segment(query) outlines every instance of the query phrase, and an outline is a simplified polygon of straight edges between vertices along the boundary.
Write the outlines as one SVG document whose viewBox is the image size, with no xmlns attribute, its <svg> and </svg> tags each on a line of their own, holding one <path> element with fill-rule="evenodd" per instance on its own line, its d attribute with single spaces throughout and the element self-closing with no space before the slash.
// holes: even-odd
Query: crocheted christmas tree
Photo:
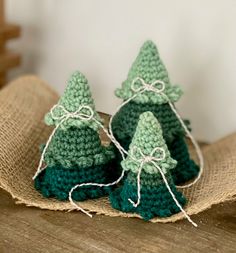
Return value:
<svg viewBox="0 0 236 253">
<path fill-rule="evenodd" d="M 54 135 L 46 151 L 44 158 L 47 167 L 38 176 L 35 181 L 35 186 L 37 190 L 41 192 L 44 197 L 54 197 L 60 200 L 67 200 L 71 188 L 78 184 L 91 182 L 94 183 L 105 183 L 110 182 L 109 175 L 109 169 L 114 157 L 114 152 L 111 146 L 106 147 L 102 146 L 98 132 L 100 126 L 93 120 L 93 116 L 96 120 L 101 121 L 100 116 L 96 113 L 94 104 L 88 84 L 87 80 L 81 73 L 77 72 L 72 75 L 63 96 L 60 99 L 56 107 L 49 113 L 45 117 L 45 124 L 59 126 Z M 73 193 L 72 198 L 78 201 L 99 197 L 108 193 L 109 188 L 103 187 L 103 188 L 92 186 L 84 186 L 76 189 Z M 74 113 L 77 111 L 78 115 L 67 117 L 68 113 Z"/>
<path fill-rule="evenodd" d="M 140 214 L 146 221 L 156 216 L 163 217 L 171 216 L 171 215 L 180 211 L 180 210 L 174 201 L 163 180 L 163 178 L 157 166 L 158 166 L 163 173 L 173 193 L 181 206 L 185 204 L 186 200 L 182 193 L 177 191 L 171 175 L 171 171 L 174 171 L 177 163 L 174 159 L 172 159 L 162 135 L 162 130 L 160 125 L 154 115 L 150 112 L 144 112 L 140 117 L 135 134 L 129 147 L 128 156 L 121 163 L 122 168 L 128 173 L 122 185 L 110 194 L 110 201 L 113 207 L 124 212 L 132 212 Z M 140 178 L 140 186 L 141 184 L 140 196 L 141 196 L 139 205 L 135 208 L 129 200 L 130 199 L 135 202 L 138 197 L 137 175 L 143 162 Z M 156 167 L 153 163 L 157 165 Z"/>
<path fill-rule="evenodd" d="M 128 103 L 122 107 L 118 113 L 114 117 L 112 127 L 113 133 L 116 138 L 125 149 L 127 149 L 133 137 L 138 121 L 139 117 L 143 112 L 150 111 L 153 113 L 160 123 L 163 131 L 163 135 L 172 156 L 178 163 L 176 168 L 172 173 L 175 184 L 181 184 L 195 177 L 199 173 L 199 168 L 190 157 L 187 146 L 185 142 L 185 132 L 175 113 L 172 110 L 168 102 L 168 100 L 173 103 L 179 100 L 182 94 L 181 88 L 171 85 L 168 73 L 161 59 L 154 43 L 150 41 L 146 41 L 142 47 L 138 55 L 129 72 L 127 80 L 122 83 L 122 88 L 116 90 L 116 95 L 125 101 L 138 93 L 136 92 L 144 87 L 143 81 L 144 82 L 153 86 L 157 90 L 165 89 L 160 93 L 147 90 L 138 95 Z M 164 83 L 165 87 L 164 88 L 160 82 Z M 189 122 L 184 121 L 188 126 Z"/>
</svg>

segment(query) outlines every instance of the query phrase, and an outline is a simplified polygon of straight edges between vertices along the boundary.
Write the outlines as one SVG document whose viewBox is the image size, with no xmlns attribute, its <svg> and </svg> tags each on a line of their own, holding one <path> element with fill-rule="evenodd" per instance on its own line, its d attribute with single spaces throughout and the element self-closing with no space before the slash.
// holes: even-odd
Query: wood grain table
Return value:
<svg viewBox="0 0 236 253">
<path fill-rule="evenodd" d="M 142 253 L 148 252 L 152 253 L 167 252 L 183 253 L 188 252 L 221 252 L 225 253 L 229 252 L 236 253 L 236 202 L 214 206 L 210 209 L 200 214 L 191 217 L 199 224 L 199 228 L 195 228 L 185 220 L 174 223 L 162 224 L 157 223 L 155 224 L 135 218 L 109 217 L 100 215 L 95 215 L 92 219 L 79 212 L 71 212 L 71 213 L 42 210 L 22 205 L 16 205 L 11 197 L 4 191 L 0 189 L 0 253 L 10 253 L 27 252 L 31 253 L 42 252 L 61 252 L 65 253 L 82 252 L 107 252 L 111 253 L 122 252 Z"/>
</svg>

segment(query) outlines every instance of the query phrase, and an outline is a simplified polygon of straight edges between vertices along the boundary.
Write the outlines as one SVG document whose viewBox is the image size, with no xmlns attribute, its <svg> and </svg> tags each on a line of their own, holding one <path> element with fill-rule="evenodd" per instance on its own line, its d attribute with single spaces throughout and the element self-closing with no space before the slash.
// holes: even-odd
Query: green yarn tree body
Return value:
<svg viewBox="0 0 236 253">
<path fill-rule="evenodd" d="M 114 135 L 123 147 L 127 150 L 135 132 L 139 117 L 143 112 L 150 111 L 153 113 L 160 123 L 163 130 L 163 135 L 172 156 L 178 163 L 176 168 L 172 173 L 175 184 L 181 184 L 196 177 L 199 171 L 199 167 L 191 160 L 185 140 L 185 132 L 180 122 L 168 103 L 167 97 L 172 104 L 180 99 L 182 92 L 178 86 L 172 86 L 169 79 L 167 71 L 159 56 L 156 46 L 151 41 L 147 41 L 142 47 L 138 56 L 132 66 L 129 72 L 127 80 L 122 84 L 122 88 L 116 90 L 116 95 L 125 101 L 130 98 L 135 94 L 133 87 L 143 87 L 139 80 L 132 82 L 138 77 L 143 79 L 145 83 L 151 84 L 158 80 L 165 83 L 164 95 L 156 93 L 152 91 L 145 91 L 141 94 L 139 94 L 127 104 L 123 106 L 113 119 L 112 128 Z M 160 89 L 158 85 L 154 88 Z M 189 122 L 184 121 L 188 126 Z"/>
<path fill-rule="evenodd" d="M 72 118 L 67 119 L 61 124 L 59 118 L 63 116 L 64 109 L 70 112 L 74 112 L 80 107 L 85 105 L 90 107 L 93 111 L 96 120 L 101 121 L 95 110 L 93 102 L 87 81 L 83 75 L 76 71 L 71 78 L 63 96 L 58 103 L 61 107 L 56 108 L 53 115 L 50 113 L 46 115 L 45 122 L 50 125 L 55 125 L 60 124 L 51 141 L 45 153 L 44 160 L 47 166 L 38 176 L 35 180 L 35 188 L 42 193 L 45 198 L 53 197 L 62 200 L 67 200 L 70 192 L 71 188 L 78 184 L 85 183 L 98 183 L 105 184 L 111 182 L 110 168 L 115 156 L 112 146 L 103 147 L 98 133 L 99 128 L 97 123 L 96 125 L 93 120 L 83 120 Z M 88 199 L 96 198 L 107 195 L 110 189 L 107 187 L 84 186 L 76 188 L 71 197 L 75 200 L 80 201 Z M 81 110 L 83 114 L 90 113 L 86 108 Z"/>
<path fill-rule="evenodd" d="M 124 212 L 134 212 L 140 214 L 146 221 L 157 216 L 162 217 L 167 217 L 180 211 L 180 210 L 174 201 L 163 180 L 162 176 L 158 169 L 154 166 L 152 162 L 147 162 L 143 164 L 140 178 L 141 192 L 141 197 L 139 205 L 135 208 L 129 200 L 130 199 L 136 201 L 138 197 L 137 177 L 143 158 L 148 156 L 152 156 L 156 165 L 161 169 L 165 176 L 171 189 L 181 206 L 185 206 L 186 200 L 182 193 L 177 191 L 171 175 L 171 171 L 174 171 L 177 163 L 174 159 L 172 159 L 164 140 L 162 136 L 162 130 L 157 120 L 151 112 L 146 112 L 141 115 L 134 136 L 130 145 L 127 158 L 123 161 L 121 163 L 122 168 L 126 171 L 127 176 L 122 184 L 110 194 L 110 202 L 113 207 Z M 160 151 L 164 151 L 165 155 Z"/>
</svg>

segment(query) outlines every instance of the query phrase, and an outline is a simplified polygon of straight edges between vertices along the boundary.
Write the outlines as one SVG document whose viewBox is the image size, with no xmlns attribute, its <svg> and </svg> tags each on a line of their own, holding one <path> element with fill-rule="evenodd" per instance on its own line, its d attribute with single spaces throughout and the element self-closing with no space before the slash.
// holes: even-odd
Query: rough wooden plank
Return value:
<svg viewBox="0 0 236 253">
<path fill-rule="evenodd" d="M 198 215 L 192 217 L 199 224 L 199 228 L 195 228 L 186 221 L 182 221 L 172 224 L 154 224 L 137 219 L 129 218 L 98 216 L 94 216 L 92 219 L 78 212 L 66 213 L 43 210 L 15 205 L 13 200 L 4 192 L 0 190 L 0 252 L 12 252 L 10 253 L 22 252 L 94 252 L 98 253 L 103 252 L 148 252 L 152 253 L 163 252 L 204 252 L 222 252 L 226 253 L 231 252 L 236 252 L 236 203 L 229 203 L 222 205 L 216 206 L 209 210 Z"/>
<path fill-rule="evenodd" d="M 0 72 L 0 89 L 6 82 L 6 73 L 2 72 L 1 74 Z"/>
<path fill-rule="evenodd" d="M 0 31 L 1 29 L 5 24 L 4 7 L 4 0 L 0 0 Z M 3 52 L 4 54 L 5 48 L 5 44 L 4 39 L 3 41 L 1 34 L 0 36 L 0 60 L 2 57 Z M 5 73 L 1 71 L 0 72 L 0 88 L 5 84 L 6 80 L 6 73 Z"/>
<path fill-rule="evenodd" d="M 5 51 L 5 45 L 4 41 L 1 41 L 0 39 L 0 56 L 1 58 L 1 54 Z"/>
<path fill-rule="evenodd" d="M 20 63 L 20 55 L 18 54 L 7 51 L 5 51 L 5 52 L 1 54 L 0 61 L 0 72 L 4 72 L 10 69 L 11 68 L 18 66 Z"/>
<path fill-rule="evenodd" d="M 18 25 L 10 24 L 6 24 L 5 20 L 4 9 L 4 0 L 0 0 L 0 89 L 6 82 L 7 71 L 11 68 L 18 66 L 20 63 L 20 56 L 17 54 L 6 51 L 6 44 L 7 40 L 21 36 L 20 35 L 20 28 Z"/>
<path fill-rule="evenodd" d="M 4 23 L 4 0 L 0 0 L 0 25 Z"/>
<path fill-rule="evenodd" d="M 1 26 L 0 27 L 0 41 L 5 42 L 5 41 L 10 39 L 19 37 L 20 35 L 20 27 L 17 25 L 9 24 L 5 24 Z"/>
<path fill-rule="evenodd" d="M 2 0 L 0 0 L 0 28 L 4 26 L 4 1 Z M 0 54 L 4 51 L 5 45 L 4 41 L 0 39 Z"/>
</svg>

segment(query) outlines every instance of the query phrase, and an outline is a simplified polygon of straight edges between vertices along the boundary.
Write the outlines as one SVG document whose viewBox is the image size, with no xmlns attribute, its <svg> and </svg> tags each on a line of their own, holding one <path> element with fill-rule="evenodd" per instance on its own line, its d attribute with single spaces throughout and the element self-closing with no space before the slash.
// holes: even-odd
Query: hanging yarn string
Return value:
<svg viewBox="0 0 236 253">
<path fill-rule="evenodd" d="M 131 151 L 131 155 L 128 156 L 132 159 L 132 160 L 140 165 L 137 176 L 137 193 L 138 199 L 136 203 L 133 200 L 129 199 L 128 200 L 132 203 L 134 207 L 136 207 L 140 204 L 141 194 L 140 195 L 141 189 L 140 178 L 142 170 L 143 167 L 145 163 L 149 163 L 152 161 L 160 161 L 164 160 L 166 156 L 165 151 L 163 148 L 158 147 L 154 148 L 150 155 L 151 156 L 145 156 L 141 150 L 141 149 L 135 146 L 129 151 Z M 158 158 L 153 156 L 158 151 L 162 152 L 161 153 L 161 157 Z M 141 158 L 137 158 L 138 156 L 136 155 L 138 150 L 139 156 Z"/>
<path fill-rule="evenodd" d="M 94 112 L 92 108 L 91 107 L 87 105 L 83 105 L 78 108 L 75 112 L 70 112 L 67 110 L 61 105 L 56 104 L 52 107 L 50 111 L 51 117 L 55 120 L 59 120 L 59 122 L 54 129 L 49 137 L 41 155 L 40 161 L 36 172 L 34 176 L 33 177 L 33 181 L 45 168 L 46 170 L 47 165 L 46 164 L 43 168 L 42 165 L 44 161 L 45 154 L 50 143 L 57 130 L 63 123 L 64 122 L 70 118 L 78 119 L 79 120 L 84 121 L 88 121 L 92 120 L 94 121 L 101 127 L 108 137 L 115 145 L 119 151 L 122 157 L 122 159 L 125 159 L 124 154 L 124 152 L 126 152 L 116 140 L 116 139 L 111 136 L 108 131 L 103 125 L 102 123 L 97 120 L 94 116 Z M 106 184 L 99 184 L 90 182 L 88 183 L 84 183 L 76 185 L 70 190 L 69 195 L 69 202 L 79 210 L 91 217 L 93 216 L 88 212 L 82 208 L 80 207 L 73 201 L 72 196 L 73 191 L 79 187 L 85 186 L 89 186 L 108 187 L 116 184 L 121 181 L 124 175 L 124 170 L 122 170 L 122 172 L 120 176 L 116 181 Z M 55 110 L 56 109 L 61 109 L 63 113 L 62 114 L 61 116 L 56 116 L 54 112 Z"/>
<path fill-rule="evenodd" d="M 110 118 L 109 125 L 109 132 L 94 116 L 94 112 L 91 107 L 85 105 L 81 106 L 74 112 L 70 112 L 65 109 L 62 105 L 54 105 L 50 112 L 53 119 L 60 121 L 56 126 L 52 132 L 43 150 L 37 170 L 33 178 L 33 181 L 46 167 L 41 168 L 44 161 L 44 157 L 47 149 L 55 133 L 59 127 L 62 123 L 70 118 L 74 118 L 79 120 L 84 121 L 94 120 L 103 130 L 109 138 L 115 145 L 121 154 L 123 161 L 125 158 L 124 154 L 128 155 L 128 153 L 119 143 L 114 136 L 111 127 L 113 116 Z M 189 137 L 195 147 L 200 163 L 200 172 L 197 178 L 191 183 L 188 185 L 178 187 L 183 188 L 188 187 L 194 184 L 201 176 L 203 168 L 203 157 L 200 149 L 197 143 L 185 125 L 183 121 L 178 113 L 175 109 L 173 104 L 169 101 L 168 97 L 163 92 L 165 88 L 165 83 L 159 80 L 157 80 L 151 84 L 146 84 L 143 79 L 139 78 L 133 80 L 131 88 L 136 94 L 124 102 L 118 107 L 117 111 L 119 111 L 122 107 L 133 99 L 139 94 L 141 94 L 146 91 L 151 91 L 162 95 L 166 97 L 169 102 L 171 108 L 174 112 L 178 118 L 184 129 L 186 133 Z M 133 203 L 131 199 L 128 200 L 135 205 L 133 206 L 140 204 L 140 188 L 141 190 L 140 179 L 141 172 L 144 162 L 150 162 L 159 170 L 168 190 L 170 193 L 176 204 L 184 214 L 187 219 L 195 226 L 197 226 L 190 218 L 180 205 L 175 196 L 171 190 L 163 172 L 156 164 L 151 156 L 144 159 L 144 161 L 138 174 L 138 179 L 139 183 L 138 190 L 138 195 L 139 197 L 137 203 Z M 124 170 L 122 170 L 122 174 L 117 180 L 113 182 L 108 184 L 86 183 L 76 185 L 70 190 L 69 195 L 69 199 L 72 205 L 86 214 L 92 218 L 92 215 L 79 206 L 73 201 L 72 196 L 73 191 L 79 187 L 86 186 L 91 186 L 106 187 L 114 185 L 121 181 L 124 175 Z M 58 117 L 53 114 L 56 107 L 62 109 L 63 113 L 62 115 Z M 138 88 L 135 88 L 134 85 L 137 80 L 141 80 L 142 86 Z M 158 83 L 162 87 L 156 87 Z M 134 157 L 133 160 L 137 160 Z M 86 113 L 84 112 L 86 109 Z"/>
<path fill-rule="evenodd" d="M 131 155 L 129 155 L 132 160 L 140 165 L 137 176 L 137 202 L 135 202 L 131 199 L 130 198 L 128 199 L 132 204 L 135 208 L 140 204 L 141 198 L 141 180 L 140 180 L 142 169 L 145 163 L 151 163 L 157 168 L 160 173 L 165 184 L 169 192 L 175 203 L 187 219 L 193 226 L 197 227 L 197 224 L 191 220 L 189 216 L 179 203 L 171 189 L 163 171 L 155 162 L 161 161 L 165 159 L 166 154 L 164 149 L 159 147 L 154 148 L 150 155 L 151 156 L 145 156 L 141 150 L 141 149 L 137 147 L 133 147 L 131 150 Z M 108 187 L 116 184 L 120 182 L 120 180 L 123 178 L 125 171 L 123 168 L 121 176 L 115 181 L 111 183 L 106 184 L 90 183 L 85 183 L 79 184 L 75 186 L 70 190 L 69 195 L 69 200 L 72 205 L 77 209 L 81 211 L 87 215 L 92 218 L 92 215 L 74 202 L 72 196 L 73 191 L 80 187 L 87 186 Z M 159 158 L 155 157 L 154 158 L 154 154 L 158 151 L 162 152 Z M 135 154 L 136 150 L 139 152 L 139 156 L 142 158 L 137 158 Z"/>
<path fill-rule="evenodd" d="M 69 194 L 69 200 L 72 205 L 77 209 L 81 211 L 87 215 L 92 218 L 92 216 L 89 212 L 85 210 L 81 207 L 76 204 L 73 200 L 72 195 L 73 191 L 80 187 L 87 186 L 92 186 L 103 187 L 107 187 L 112 186 L 120 182 L 121 180 L 124 176 L 125 171 L 123 169 L 122 172 L 119 178 L 115 181 L 107 184 L 91 183 L 84 183 L 75 185 L 70 191 Z"/>
<path fill-rule="evenodd" d="M 70 118 L 79 119 L 77 120 L 86 121 L 94 120 L 103 130 L 110 139 L 115 145 L 121 154 L 123 159 L 124 159 L 124 151 L 125 151 L 117 141 L 111 136 L 110 135 L 108 131 L 102 124 L 102 123 L 95 119 L 93 110 L 90 106 L 86 105 L 83 105 L 78 108 L 75 112 L 70 112 L 67 110 L 61 105 L 56 104 L 52 107 L 50 111 L 51 117 L 55 120 L 59 120 L 59 122 L 53 130 L 46 143 L 42 152 L 38 167 L 34 176 L 33 177 L 33 181 L 47 166 L 42 167 L 44 160 L 45 154 L 51 141 L 57 130 L 63 123 L 64 122 Z M 61 116 L 56 116 L 54 112 L 55 110 L 56 109 L 61 109 L 63 113 Z"/>
<path fill-rule="evenodd" d="M 68 111 L 61 105 L 56 104 L 51 108 L 50 113 L 53 119 L 55 120 L 59 120 L 60 122 L 61 123 L 57 124 L 55 128 L 54 128 L 47 141 L 42 152 L 38 167 L 36 172 L 34 176 L 33 177 L 33 181 L 47 166 L 42 167 L 44 161 L 44 157 L 48 147 L 54 135 L 57 130 L 62 124 L 64 122 L 70 118 L 79 119 L 79 120 L 88 121 L 92 119 L 93 117 L 94 112 L 93 111 L 89 106 L 85 105 L 81 106 L 74 112 L 70 112 Z M 56 116 L 54 113 L 55 109 L 61 109 L 63 112 L 64 113 L 60 116 Z M 84 112 L 85 110 L 86 112 L 86 113 Z"/>
<path fill-rule="evenodd" d="M 140 204 L 141 198 L 141 182 L 140 178 L 143 166 L 147 163 L 151 163 L 158 169 L 167 188 L 175 203 L 179 208 L 184 215 L 193 226 L 197 227 L 197 224 L 193 221 L 191 219 L 184 209 L 183 209 L 181 205 L 176 198 L 170 187 L 168 182 L 165 176 L 165 171 L 162 170 L 156 163 L 157 161 L 161 161 L 165 159 L 166 154 L 164 149 L 159 147 L 154 148 L 152 152 L 151 152 L 149 156 L 147 156 L 143 153 L 141 149 L 135 146 L 131 149 L 131 153 L 130 157 L 132 160 L 140 165 L 139 168 L 137 176 L 137 200 L 136 204 L 133 200 L 129 199 L 128 199 L 132 204 L 135 208 Z M 161 151 L 161 157 L 157 158 L 158 157 L 154 157 L 154 155 L 157 151 Z M 137 158 L 136 154 L 134 153 L 138 152 L 140 158 Z"/>
<path fill-rule="evenodd" d="M 198 157 L 199 162 L 200 170 L 197 177 L 191 182 L 189 184 L 181 186 L 177 186 L 177 188 L 185 188 L 189 187 L 193 185 L 201 178 L 203 171 L 204 165 L 204 161 L 202 153 L 200 148 L 197 142 L 190 132 L 179 114 L 175 108 L 175 107 L 168 97 L 164 92 L 165 88 L 165 84 L 162 80 L 157 80 L 150 84 L 146 83 L 145 82 L 142 78 L 138 77 L 133 80 L 131 85 L 131 89 L 134 93 L 134 95 L 128 99 L 123 102 L 117 109 L 113 115 L 117 113 L 121 108 L 127 104 L 137 96 L 147 91 L 155 92 L 155 93 L 163 96 L 167 100 L 170 107 L 175 114 L 182 126 L 187 136 L 191 141 L 194 147 Z M 112 124 L 113 118 L 114 116 L 110 117 L 109 126 L 109 131 L 110 135 L 114 142 L 116 139 L 113 134 L 112 129 Z M 138 87 L 134 87 L 137 82 L 138 81 L 142 84 Z M 127 151 L 123 151 L 123 153 L 128 154 Z"/>
</svg>

